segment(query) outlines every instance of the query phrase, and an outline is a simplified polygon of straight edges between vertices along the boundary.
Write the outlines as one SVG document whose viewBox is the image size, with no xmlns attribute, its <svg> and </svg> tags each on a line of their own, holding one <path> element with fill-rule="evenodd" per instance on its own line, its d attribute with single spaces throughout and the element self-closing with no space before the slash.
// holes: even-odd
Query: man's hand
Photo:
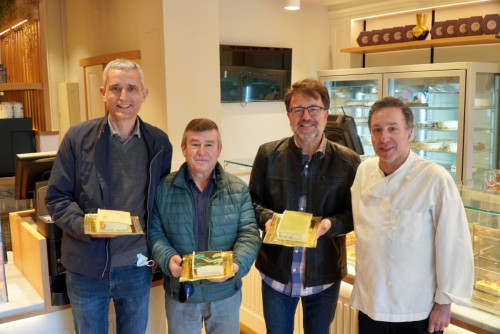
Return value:
<svg viewBox="0 0 500 334">
<path fill-rule="evenodd" d="M 265 232 L 268 232 L 268 230 L 270 227 L 272 219 L 268 219 L 268 221 L 266 221 L 265 226 Z"/>
<path fill-rule="evenodd" d="M 217 278 L 209 279 L 208 280 L 212 282 L 223 282 L 232 277 L 233 277 L 232 275 L 228 275 L 221 278 Z M 239 266 L 235 263 L 233 263 L 233 271 L 235 275 L 239 270 Z"/>
<path fill-rule="evenodd" d="M 435 303 L 433 308 L 430 314 L 429 320 L 428 331 L 429 333 L 433 333 L 436 331 L 443 331 L 446 326 L 447 328 L 450 322 L 451 312 L 451 304 L 441 304 Z"/>
<path fill-rule="evenodd" d="M 318 238 L 325 234 L 331 227 L 331 222 L 330 220 L 325 218 L 320 221 L 318 228 Z"/>
<path fill-rule="evenodd" d="M 182 267 L 181 262 L 182 264 L 182 258 L 178 255 L 174 255 L 170 258 L 169 265 L 169 269 L 173 277 L 180 277 L 182 272 Z"/>
</svg>

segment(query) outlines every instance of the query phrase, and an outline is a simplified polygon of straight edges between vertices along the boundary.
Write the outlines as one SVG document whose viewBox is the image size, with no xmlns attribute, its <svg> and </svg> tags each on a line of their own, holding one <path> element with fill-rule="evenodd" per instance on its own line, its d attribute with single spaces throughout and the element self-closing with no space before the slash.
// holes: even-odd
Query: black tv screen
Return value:
<svg viewBox="0 0 500 334">
<path fill-rule="evenodd" d="M 30 199 L 34 198 L 35 192 L 35 186 L 36 182 L 48 180 L 56 155 L 55 150 L 50 152 L 40 152 L 20 154 L 16 154 L 15 165 L 15 199 L 19 200 L 24 199 Z"/>
<path fill-rule="evenodd" d="M 220 70 L 221 102 L 246 102 L 269 101 L 282 101 L 285 93 L 291 84 L 291 72 L 292 48 L 263 47 L 253 46 L 220 45 Z"/>
</svg>

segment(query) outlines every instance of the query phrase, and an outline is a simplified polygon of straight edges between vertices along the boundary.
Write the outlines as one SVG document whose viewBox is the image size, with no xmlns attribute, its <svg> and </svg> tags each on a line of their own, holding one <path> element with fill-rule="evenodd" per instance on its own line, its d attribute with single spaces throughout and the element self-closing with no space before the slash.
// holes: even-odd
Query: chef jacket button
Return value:
<svg viewBox="0 0 500 334">
<path fill-rule="evenodd" d="M 388 258 L 392 260 L 393 258 L 394 260 L 394 256 L 392 255 L 388 255 Z"/>
<path fill-rule="evenodd" d="M 373 177 L 374 175 L 374 173 L 372 171 L 370 174 L 370 177 Z"/>
<path fill-rule="evenodd" d="M 298 253 L 298 252 L 297 248 L 294 252 L 297 253 Z"/>
<path fill-rule="evenodd" d="M 405 178 L 407 180 L 411 179 L 410 178 L 410 175 L 406 175 Z"/>
<path fill-rule="evenodd" d="M 389 281 L 385 282 L 387 283 L 387 286 L 391 286 L 391 282 Z"/>
<path fill-rule="evenodd" d="M 294 268 L 291 270 L 294 272 L 296 272 L 296 269 Z"/>
</svg>

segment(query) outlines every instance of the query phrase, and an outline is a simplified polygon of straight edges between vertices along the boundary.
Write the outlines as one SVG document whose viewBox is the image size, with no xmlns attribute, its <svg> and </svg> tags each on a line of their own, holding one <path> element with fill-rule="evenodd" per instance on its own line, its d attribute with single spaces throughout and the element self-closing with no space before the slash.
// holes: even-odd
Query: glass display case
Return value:
<svg viewBox="0 0 500 334">
<path fill-rule="evenodd" d="M 355 118 L 358 134 L 362 143 L 364 153 L 363 158 L 369 157 L 375 155 L 371 141 L 370 132 L 368 126 L 368 116 L 371 105 L 378 99 L 382 81 L 382 76 L 370 77 L 365 77 L 361 75 L 355 78 L 339 76 L 333 81 L 328 81 L 324 82 L 330 94 L 331 102 L 330 113 L 335 114 L 344 114 Z"/>
<path fill-rule="evenodd" d="M 473 110 L 471 114 L 472 132 L 472 153 L 471 166 L 473 174 L 481 174 L 486 170 L 494 169 L 499 167 L 499 156 L 496 148 L 499 147 L 498 125 L 500 121 L 498 115 L 500 111 L 500 74 L 482 73 L 478 73 L 476 82 L 474 99 L 471 101 Z"/>
<path fill-rule="evenodd" d="M 413 136 L 410 145 L 411 149 L 423 158 L 436 162 L 445 168 L 456 180 L 458 144 L 461 140 L 461 136 L 458 132 L 459 122 L 462 127 L 463 111 L 463 106 L 460 106 L 460 99 L 461 85 L 464 81 L 464 71 L 447 71 L 445 72 L 418 72 L 387 74 L 387 95 L 407 101 L 413 112 L 414 120 Z"/>
<path fill-rule="evenodd" d="M 318 78 L 328 88 L 331 99 L 331 113 L 345 113 L 355 118 L 359 135 L 366 153 L 361 159 L 374 155 L 367 121 L 370 108 L 374 101 L 385 96 L 397 97 L 408 103 L 412 109 L 414 116 L 414 126 L 411 149 L 424 158 L 440 164 L 458 181 L 472 178 L 473 174 L 500 167 L 498 148 L 500 143 L 498 134 L 500 123 L 498 116 L 500 112 L 499 94 L 500 88 L 500 64 L 465 62 L 461 63 L 444 63 L 364 68 L 318 71 Z"/>
<path fill-rule="evenodd" d="M 457 183 L 458 188 L 462 198 L 467 216 L 473 249 L 474 257 L 475 272 L 474 287 L 472 301 L 474 307 L 499 315 L 500 315 L 500 191 L 485 190 L 490 180 L 478 177 L 473 179 Z"/>
<path fill-rule="evenodd" d="M 248 185 L 250 177 L 252 166 L 254 159 L 252 156 L 247 158 L 239 158 L 224 160 L 224 164 L 223 166 L 226 172 L 228 172 L 238 177 L 244 181 Z"/>
</svg>

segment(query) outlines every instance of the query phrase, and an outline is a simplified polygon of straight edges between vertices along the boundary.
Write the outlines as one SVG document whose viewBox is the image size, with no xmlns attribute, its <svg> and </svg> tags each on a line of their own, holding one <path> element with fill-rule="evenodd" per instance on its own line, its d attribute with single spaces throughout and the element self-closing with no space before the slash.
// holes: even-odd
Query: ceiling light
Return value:
<svg viewBox="0 0 500 334">
<path fill-rule="evenodd" d="M 299 10 L 300 8 L 300 0 L 285 0 L 285 9 L 288 10 Z"/>
</svg>

